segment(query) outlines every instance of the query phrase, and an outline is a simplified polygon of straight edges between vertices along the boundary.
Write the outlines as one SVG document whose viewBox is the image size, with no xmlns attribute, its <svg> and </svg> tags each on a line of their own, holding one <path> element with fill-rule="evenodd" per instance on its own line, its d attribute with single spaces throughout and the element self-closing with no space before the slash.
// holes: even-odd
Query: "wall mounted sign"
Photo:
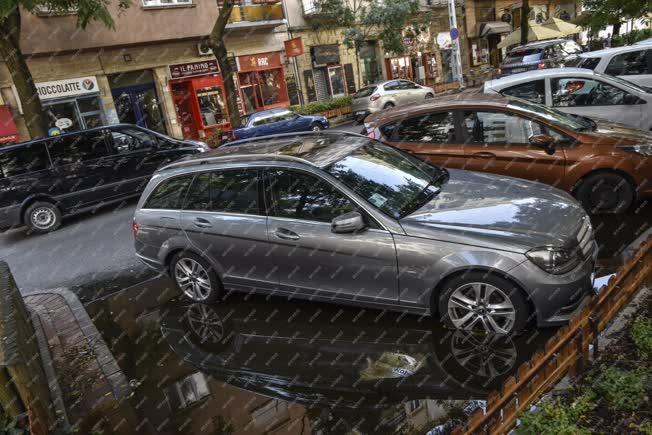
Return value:
<svg viewBox="0 0 652 435">
<path fill-rule="evenodd" d="M 207 60 L 205 61 L 188 63 L 184 64 L 175 64 L 169 66 L 170 74 L 171 78 L 174 79 L 184 78 L 215 73 L 219 73 L 219 67 L 216 60 Z"/>
<path fill-rule="evenodd" d="M 315 46 L 311 47 L 311 56 L 313 63 L 314 67 L 324 66 L 334 64 L 340 64 L 340 56 L 339 45 L 335 44 L 331 44 L 329 45 L 325 45 Z"/>
<path fill-rule="evenodd" d="M 253 55 L 239 56 L 236 58 L 237 62 L 237 71 L 242 72 L 261 70 L 278 68 L 282 67 L 280 52 L 270 52 L 268 53 L 255 54 Z"/>
<path fill-rule="evenodd" d="M 73 123 L 71 119 L 67 118 L 60 118 L 56 120 L 55 125 L 57 127 L 61 129 L 65 129 L 68 128 L 73 125 Z"/>
<path fill-rule="evenodd" d="M 99 92 L 99 87 L 95 76 L 90 76 L 88 77 L 84 77 L 71 79 L 51 81 L 35 83 L 40 100 L 45 100 L 57 98 L 75 96 Z"/>
<path fill-rule="evenodd" d="M 301 36 L 285 41 L 284 41 L 286 56 L 289 57 L 293 57 L 301 55 L 304 53 L 304 48 Z"/>
</svg>

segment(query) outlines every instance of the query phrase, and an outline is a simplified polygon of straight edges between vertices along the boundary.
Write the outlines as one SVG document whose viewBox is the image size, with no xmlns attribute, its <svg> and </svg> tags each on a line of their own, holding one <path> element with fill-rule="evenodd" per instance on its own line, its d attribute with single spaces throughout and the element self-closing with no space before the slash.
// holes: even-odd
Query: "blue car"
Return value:
<svg viewBox="0 0 652 435">
<path fill-rule="evenodd" d="M 329 123 L 326 117 L 320 115 L 308 116 L 295 113 L 287 109 L 271 109 L 251 114 L 243 127 L 231 131 L 227 138 L 230 141 L 250 138 L 254 137 L 287 133 L 314 131 L 318 131 L 329 128 Z"/>
</svg>

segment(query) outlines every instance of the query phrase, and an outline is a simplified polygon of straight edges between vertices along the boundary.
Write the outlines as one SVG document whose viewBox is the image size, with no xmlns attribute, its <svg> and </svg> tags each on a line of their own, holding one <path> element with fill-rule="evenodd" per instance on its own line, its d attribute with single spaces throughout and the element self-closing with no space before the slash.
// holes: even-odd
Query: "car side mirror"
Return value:
<svg viewBox="0 0 652 435">
<path fill-rule="evenodd" d="M 547 154 L 552 155 L 555 153 L 555 140 L 552 136 L 545 134 L 536 134 L 538 135 L 533 135 L 529 137 L 529 141 L 532 145 L 543 148 Z"/>
<path fill-rule="evenodd" d="M 359 212 L 349 212 L 336 217 L 332 220 L 331 225 L 331 231 L 334 233 L 352 233 L 360 231 L 364 229 L 366 225 L 362 216 Z"/>
</svg>

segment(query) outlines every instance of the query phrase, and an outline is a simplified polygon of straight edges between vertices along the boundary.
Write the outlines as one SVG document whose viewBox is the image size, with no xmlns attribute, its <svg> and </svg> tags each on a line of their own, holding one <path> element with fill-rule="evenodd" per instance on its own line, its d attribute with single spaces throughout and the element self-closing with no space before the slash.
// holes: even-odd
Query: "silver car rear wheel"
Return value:
<svg viewBox="0 0 652 435">
<path fill-rule="evenodd" d="M 488 333 L 494 333 L 505 334 L 511 332 L 514 326 L 516 318 L 516 312 L 514 304 L 508 295 L 500 289 L 490 284 L 481 282 L 469 282 L 458 287 L 453 291 L 448 299 L 448 315 L 454 327 L 458 329 L 468 330 L 481 329 Z"/>
<path fill-rule="evenodd" d="M 213 292 L 211 281 L 208 271 L 197 261 L 188 257 L 178 259 L 174 266 L 174 278 L 180 290 L 188 297 L 192 300 L 199 302 L 203 302 L 208 300 L 212 296 Z"/>
</svg>

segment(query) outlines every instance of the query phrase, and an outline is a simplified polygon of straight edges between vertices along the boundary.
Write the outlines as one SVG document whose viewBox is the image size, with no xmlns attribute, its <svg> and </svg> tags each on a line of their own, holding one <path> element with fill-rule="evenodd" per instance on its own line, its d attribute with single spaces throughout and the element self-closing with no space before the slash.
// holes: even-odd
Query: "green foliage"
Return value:
<svg viewBox="0 0 652 435">
<path fill-rule="evenodd" d="M 347 48 L 357 50 L 369 39 L 377 39 L 381 40 L 386 51 L 400 53 L 404 52 L 403 37 L 403 31 L 409 27 L 409 22 L 418 13 L 418 0 L 394 0 L 390 1 L 378 0 L 318 0 L 318 6 L 320 13 L 309 21 L 314 31 L 323 31 L 344 29 L 344 36 L 343 43 Z"/>
<path fill-rule="evenodd" d="M 544 401 L 536 412 L 527 412 L 520 417 L 520 424 L 516 429 L 517 435 L 578 435 L 591 434 L 588 430 L 578 427 L 577 424 L 581 417 L 586 414 L 594 408 L 594 397 L 590 394 L 585 394 L 580 396 L 569 406 L 564 405 L 559 399 Z"/>
<path fill-rule="evenodd" d="M 638 350 L 642 356 L 647 357 L 652 355 L 652 319 L 645 317 L 639 317 L 632 323 L 631 330 L 631 336 Z"/>
<path fill-rule="evenodd" d="M 330 110 L 331 110 L 352 105 L 352 98 L 349 96 L 344 96 L 327 100 L 308 103 L 309 104 L 291 106 L 290 110 L 303 115 L 307 115 L 324 112 Z"/>
<path fill-rule="evenodd" d="M 602 372 L 594 387 L 595 391 L 599 394 L 606 400 L 608 408 L 615 412 L 633 411 L 640 407 L 642 403 L 646 401 L 645 373 L 641 371 L 625 371 L 614 367 L 610 367 Z"/>
<path fill-rule="evenodd" d="M 114 21 L 109 10 L 109 6 L 113 3 L 117 5 L 119 13 L 130 7 L 131 0 L 118 0 L 114 2 L 109 0 L 0 0 L 0 20 L 7 17 L 19 7 L 21 7 L 30 12 L 34 13 L 40 8 L 46 9 L 53 14 L 65 14 L 74 12 L 77 17 L 77 23 L 79 28 L 84 29 L 91 21 L 97 21 L 103 24 L 110 29 L 114 29 Z"/>
<path fill-rule="evenodd" d="M 617 25 L 631 19 L 645 18 L 650 13 L 652 13 L 652 3 L 648 0 L 583 0 L 583 11 L 578 24 L 591 31 L 596 31 L 604 28 L 608 25 Z"/>
</svg>

